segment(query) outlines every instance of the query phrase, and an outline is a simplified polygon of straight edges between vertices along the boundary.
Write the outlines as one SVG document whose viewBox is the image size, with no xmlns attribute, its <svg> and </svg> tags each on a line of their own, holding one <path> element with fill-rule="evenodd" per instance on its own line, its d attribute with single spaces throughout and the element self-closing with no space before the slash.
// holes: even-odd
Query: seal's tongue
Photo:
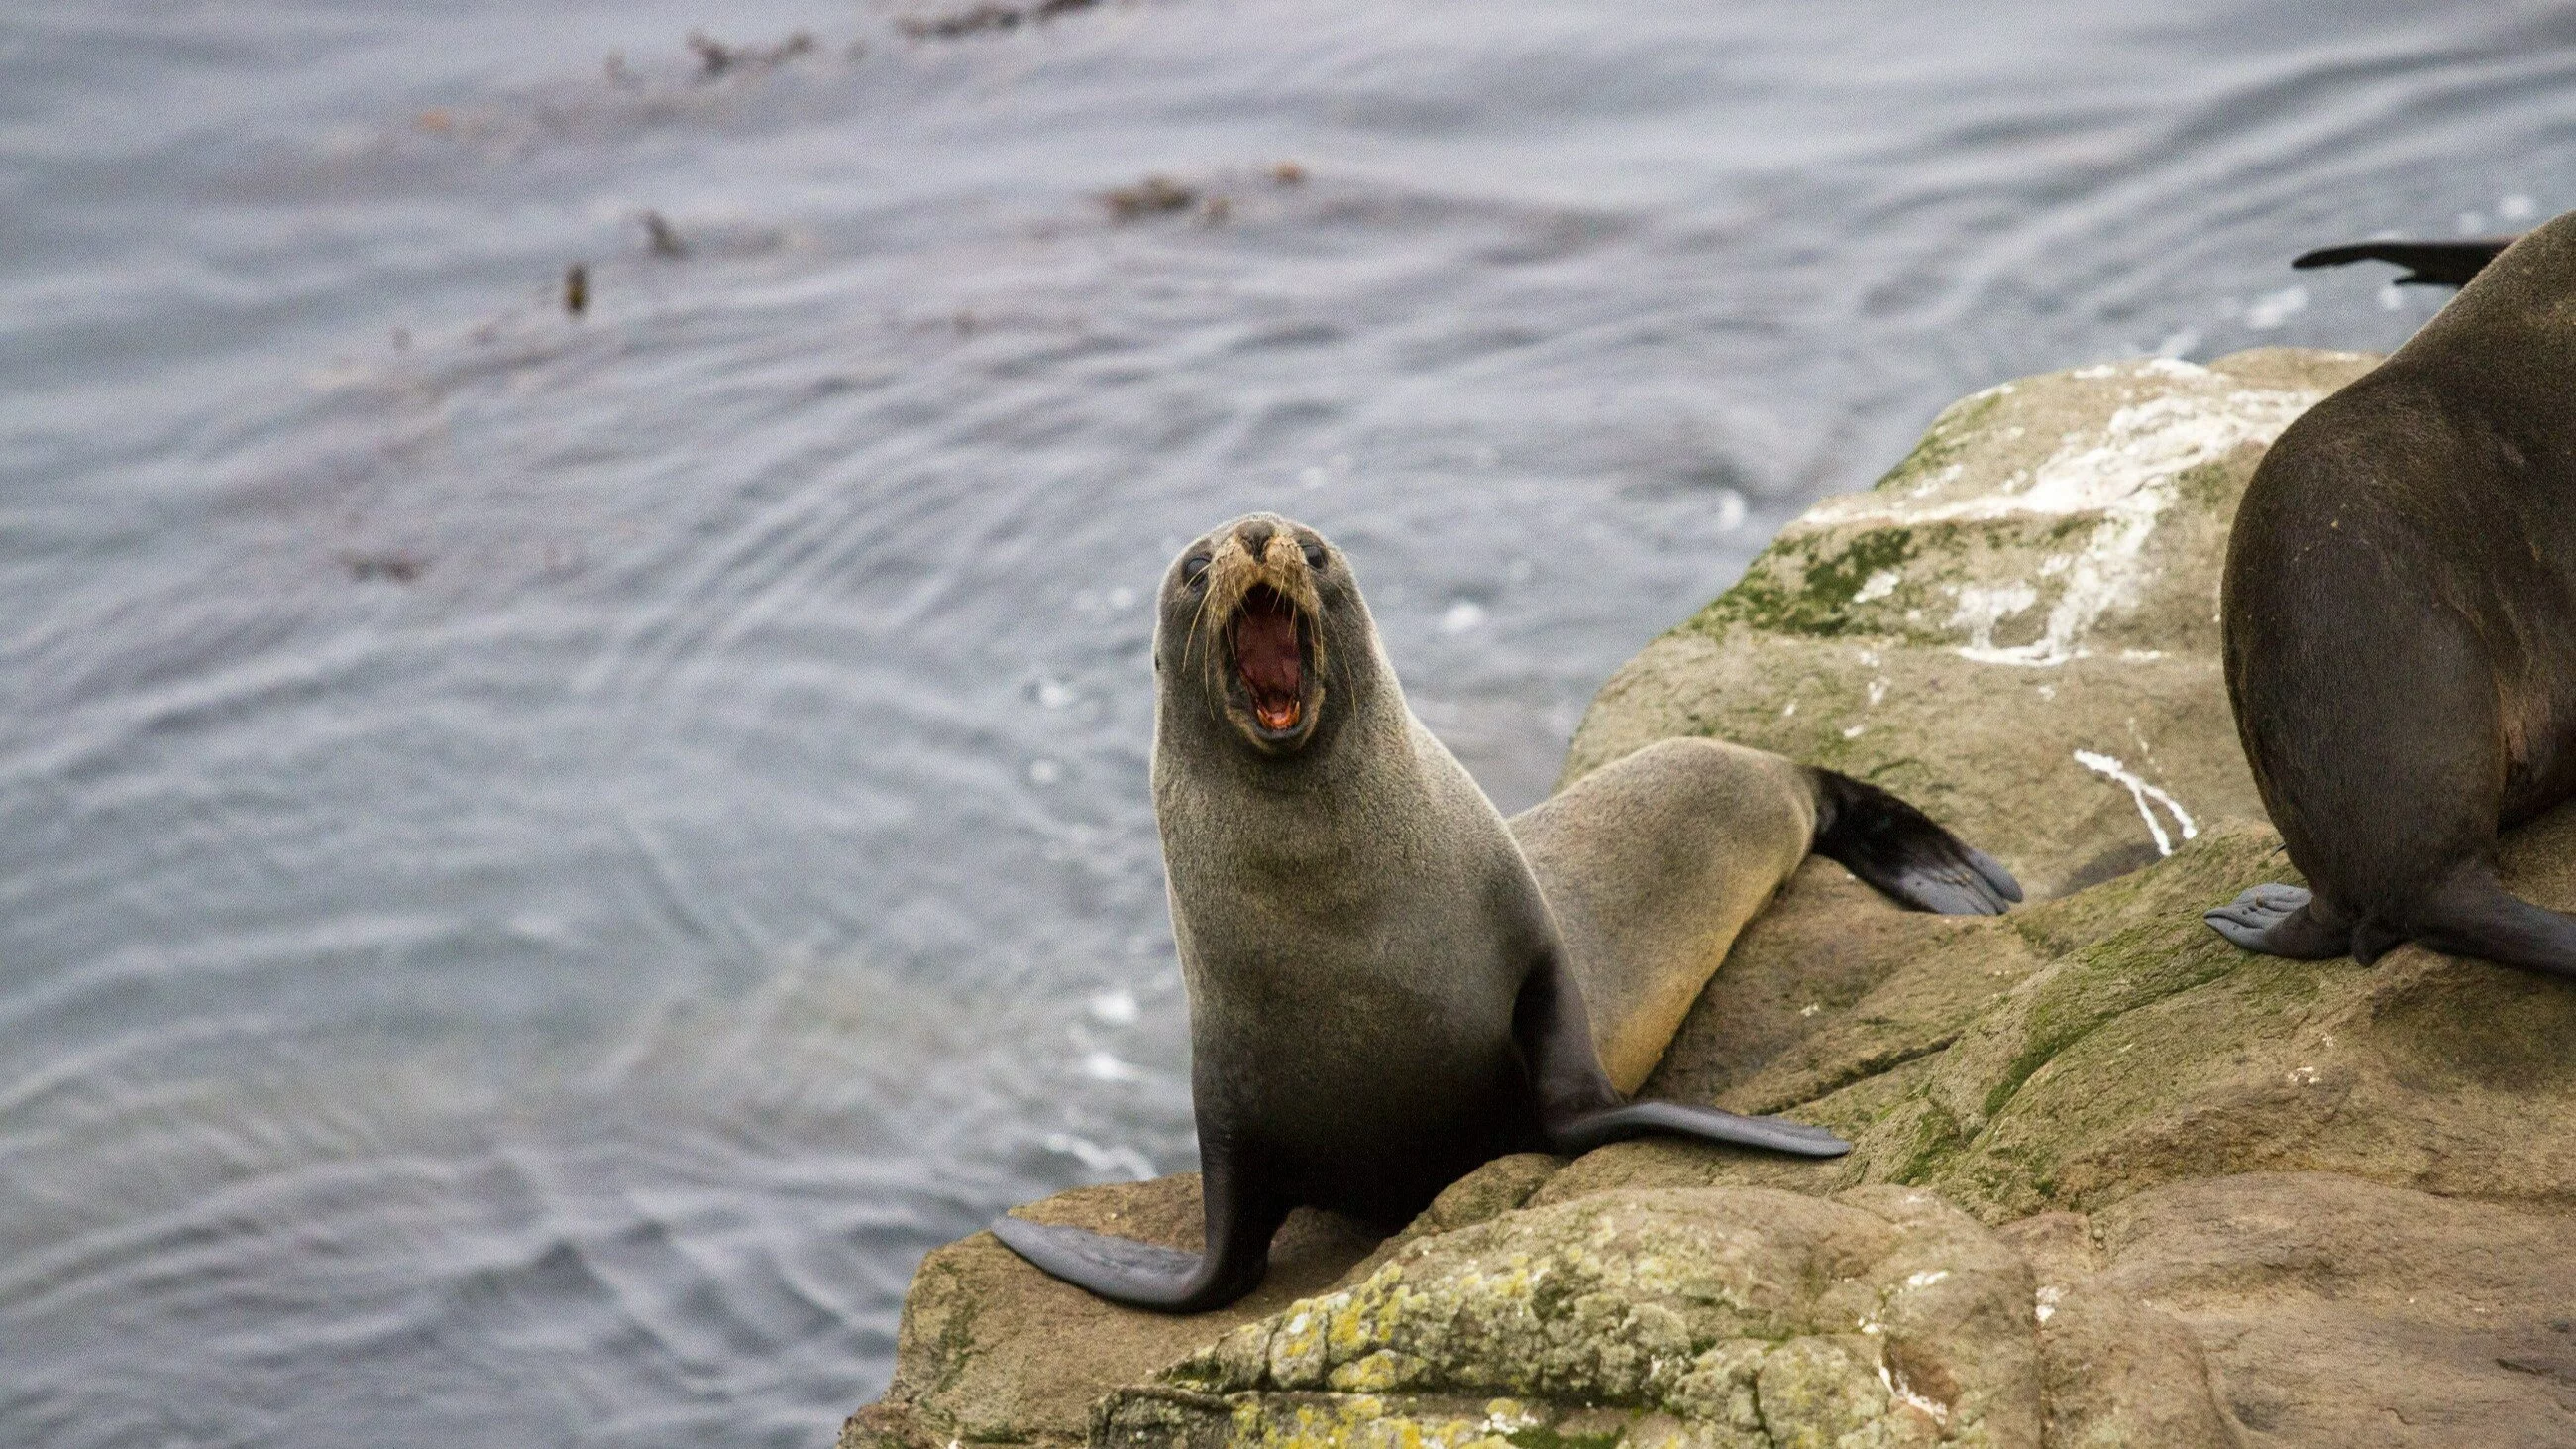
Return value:
<svg viewBox="0 0 2576 1449">
<path fill-rule="evenodd" d="M 1238 672 L 1250 696 L 1257 719 L 1266 730 L 1281 731 L 1295 727 L 1302 713 L 1302 667 L 1295 610 L 1283 596 L 1268 587 L 1256 587 L 1244 600 L 1234 622 L 1233 641 Z"/>
</svg>

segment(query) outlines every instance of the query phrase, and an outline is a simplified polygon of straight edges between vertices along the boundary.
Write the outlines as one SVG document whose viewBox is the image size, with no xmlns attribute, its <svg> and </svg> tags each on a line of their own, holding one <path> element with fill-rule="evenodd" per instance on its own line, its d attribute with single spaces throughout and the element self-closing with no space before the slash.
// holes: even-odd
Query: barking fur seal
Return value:
<svg viewBox="0 0 2576 1449">
<path fill-rule="evenodd" d="M 1535 1149 L 1571 1154 L 1617 1139 L 1664 1132 L 1821 1158 L 1849 1148 L 1821 1128 L 1670 1102 L 1629 1101 L 1736 934 L 1813 848 L 1916 908 L 1991 915 L 2021 894 L 2003 869 L 1883 790 L 1760 752 L 1704 740 L 1668 740 L 1602 769 L 1509 824 L 1407 706 L 1346 559 L 1315 531 L 1266 513 L 1226 524 L 1189 546 L 1163 580 L 1155 645 L 1158 692 L 1153 781 L 1175 930 L 1189 998 L 1207 1245 L 1202 1255 L 1006 1216 L 994 1234 L 1044 1271 L 1117 1301 L 1176 1313 L 1222 1307 L 1259 1283 L 1270 1237 L 1293 1206 L 1328 1207 L 1393 1230 L 1464 1172 L 1497 1155 Z"/>
</svg>

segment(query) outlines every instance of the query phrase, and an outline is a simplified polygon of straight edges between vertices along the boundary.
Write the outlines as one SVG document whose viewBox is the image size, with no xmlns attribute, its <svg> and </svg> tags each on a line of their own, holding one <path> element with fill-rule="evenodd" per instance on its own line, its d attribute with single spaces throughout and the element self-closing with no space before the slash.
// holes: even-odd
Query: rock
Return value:
<svg viewBox="0 0 2576 1449">
<path fill-rule="evenodd" d="M 1092 1403 L 1117 1385 L 1139 1382 L 1237 1323 L 1254 1320 L 1334 1283 L 1373 1246 L 1373 1238 L 1333 1215 L 1300 1211 L 1273 1239 L 1270 1276 L 1258 1292 L 1223 1311 L 1191 1317 L 1172 1317 L 1119 1307 L 1037 1272 L 985 1232 L 931 1252 L 917 1272 L 904 1302 L 895 1378 L 883 1398 L 851 1419 L 840 1437 L 841 1449 L 959 1449 L 971 1445 L 1073 1445 L 1085 1439 Z M 1204 1243 L 1196 1174 L 1066 1192 L 1023 1210 L 1030 1217 L 1194 1250 Z"/>
<path fill-rule="evenodd" d="M 1830 1200 L 1762 1190 L 1725 1188 L 1606 1193 L 1417 1239 L 1356 1285 L 1241 1327 L 1164 1373 L 1160 1385 L 1120 1391 L 1102 1404 L 1094 1437 L 1127 1449 L 1238 1437 L 1461 1443 L 1486 1437 L 1620 1437 L 1711 1445 L 1897 1446 L 1953 1440 L 2002 1446 L 2039 1444 L 2040 1384 L 2028 1266 L 2001 1239 L 1931 1195 L 1881 1187 Z"/>
<path fill-rule="evenodd" d="M 1563 777 L 1567 781 L 1667 735 L 1711 734 L 1845 771 L 1898 791 L 2004 860 L 2038 896 L 2054 895 L 2135 867 L 2213 817 L 2264 818 L 2233 732 L 2218 668 L 2217 587 L 2226 529 L 2261 451 L 2293 417 L 2376 361 L 2360 355 L 2263 348 L 2201 366 L 2164 359 L 2091 367 L 1998 385 L 1946 409 L 1911 455 L 1868 492 L 1826 500 L 1789 525 L 1733 588 L 1612 676 L 1577 731 Z"/>
<path fill-rule="evenodd" d="M 1825 1193 L 1874 1182 L 1931 1187 L 1992 1224 L 2052 1210 L 2092 1211 L 2164 1182 L 2263 1171 L 2334 1172 L 2424 1191 L 2568 1212 L 2576 1200 L 2576 992 L 2550 980 L 2404 947 L 2370 970 L 2347 961 L 2291 962 L 2237 952 L 2201 924 L 2199 911 L 2264 878 L 2290 878 L 2268 827 L 2227 821 L 2159 865 L 1998 920 L 1900 919 L 1886 940 L 1903 949 L 1866 994 L 1808 1018 L 1808 1032 L 1745 1069 L 1713 1074 L 1669 1058 L 1647 1090 L 1666 1090 L 1667 1079 L 1724 1077 L 1714 1100 L 1737 1111 L 1789 1112 L 1834 1127 L 1857 1144 L 1851 1156 L 1823 1164 L 1650 1140 L 1603 1147 L 1549 1178 L 1532 1199 L 1541 1204 L 1634 1186 L 1762 1185 Z M 2515 889 L 2562 910 L 2576 905 L 2576 812 L 2563 810 L 2507 838 L 2505 875 Z M 1734 986 L 1724 975 L 1694 1011 L 1694 1049 L 1727 1040 L 1722 1022 L 1700 1022 Z M 1804 918 L 1803 873 L 1780 906 L 1791 927 Z"/>
<path fill-rule="evenodd" d="M 2140 1195 L 2097 1217 L 2108 1263 L 2098 1282 L 2132 1301 L 2159 1303 L 2204 1346 L 2226 1405 L 2250 1445 L 2546 1445 L 2576 1442 L 2576 1272 L 2566 1253 L 2569 1219 L 2320 1174 L 2258 1174 L 2172 1185 Z"/>
<path fill-rule="evenodd" d="M 2247 956 L 2206 930 L 2199 912 L 2262 880 L 2294 880 L 2245 773 L 2220 684 L 2213 595 L 2232 508 L 2270 436 L 2369 359 L 2272 349 L 2196 366 L 2147 361 L 2022 380 L 1956 405 L 1879 488 L 1811 510 L 1710 607 L 1648 648 L 1605 688 L 1578 732 L 1566 778 L 1666 734 L 1717 733 L 1888 783 L 2009 862 L 2034 898 L 2003 919 L 1907 914 L 1824 861 L 1810 861 L 1738 941 L 1645 1090 L 1830 1124 L 1856 1149 L 1824 1164 L 1660 1139 L 1488 1164 L 1375 1251 L 1320 1218 L 1283 1237 L 1271 1287 L 1229 1314 L 1141 1321 L 1044 1280 L 982 1237 L 933 1254 L 911 1294 L 896 1385 L 844 1443 L 1056 1442 L 1591 1446 L 1999 1444 L 2231 1446 L 2576 1442 L 2576 1275 L 2552 1249 L 2576 1227 L 2576 989 L 2407 946 L 2372 968 Z M 2543 904 L 2576 909 L 2576 808 L 2506 838 L 2507 884 Z M 1032 1212 L 1153 1214 L 1158 1241 L 1187 1241 L 1193 1189 L 1170 1181 L 1059 1199 Z"/>
<path fill-rule="evenodd" d="M 2234 1449 L 2239 1439 L 2219 1406 L 2207 1359 L 2188 1327 L 2170 1313 L 2095 1281 L 2104 1261 L 2089 1221 L 2079 1214 L 2052 1212 L 2021 1220 L 2002 1229 L 2001 1236 L 2021 1252 L 2035 1278 L 2034 1310 L 2046 1369 L 2046 1442 L 2057 1449 L 2118 1449 L 2131 1445 L 2153 1445 L 2171 1449 Z"/>
</svg>

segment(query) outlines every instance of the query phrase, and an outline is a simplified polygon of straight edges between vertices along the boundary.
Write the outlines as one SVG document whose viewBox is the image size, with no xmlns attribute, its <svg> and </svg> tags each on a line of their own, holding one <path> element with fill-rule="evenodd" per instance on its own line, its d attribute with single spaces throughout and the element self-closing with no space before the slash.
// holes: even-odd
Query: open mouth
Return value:
<svg viewBox="0 0 2576 1449">
<path fill-rule="evenodd" d="M 1236 672 L 1260 729 L 1275 735 L 1295 730 L 1304 719 L 1307 667 L 1305 625 L 1296 607 L 1284 596 L 1267 585 L 1256 585 L 1245 595 L 1231 622 L 1230 637 Z"/>
</svg>

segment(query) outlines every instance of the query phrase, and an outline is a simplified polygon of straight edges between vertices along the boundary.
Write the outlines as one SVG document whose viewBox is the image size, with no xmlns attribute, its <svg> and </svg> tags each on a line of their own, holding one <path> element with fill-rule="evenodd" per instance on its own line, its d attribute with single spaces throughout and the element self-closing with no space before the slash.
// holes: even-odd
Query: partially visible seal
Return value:
<svg viewBox="0 0 2576 1449">
<path fill-rule="evenodd" d="M 1821 1128 L 1676 1103 L 1628 1101 L 1743 924 L 1814 848 L 1913 907 L 1994 914 L 2020 893 L 2004 869 L 1881 789 L 1759 752 L 1701 740 L 1662 742 L 1601 770 L 1508 825 L 1452 756 L 1410 713 L 1346 559 L 1316 532 L 1270 514 L 1219 527 L 1184 551 L 1162 584 L 1154 654 L 1159 683 L 1152 776 L 1177 941 L 1189 998 L 1206 1230 L 1204 1255 L 1006 1216 L 992 1231 L 1041 1269 L 1117 1301 L 1178 1313 L 1223 1306 L 1258 1285 L 1271 1236 L 1294 1206 L 1329 1207 L 1391 1231 L 1451 1182 L 1493 1156 L 1534 1149 L 1571 1154 L 1617 1139 L 1662 1132 L 1822 1157 L 1849 1149 Z"/>
<path fill-rule="evenodd" d="M 2435 241 L 2385 239 L 2313 249 L 2293 259 L 2294 270 L 2341 266 L 2361 261 L 2385 261 L 2405 269 L 2393 285 L 2427 285 L 2463 287 L 2518 238 L 2509 236 Z"/>
<path fill-rule="evenodd" d="M 2320 403 L 2284 432 L 2257 469 L 2234 524 L 2222 584 L 2224 668 L 2238 729 L 2262 797 L 2309 889 L 2263 885 L 2206 916 L 2220 934 L 2250 950 L 2306 959 L 2350 954 L 2366 964 L 2401 942 L 2531 969 L 2576 975 L 2576 920 L 2511 897 L 2496 879 L 2497 832 L 2576 794 L 2576 214 L 2517 240 L 2383 365 Z"/>
</svg>

